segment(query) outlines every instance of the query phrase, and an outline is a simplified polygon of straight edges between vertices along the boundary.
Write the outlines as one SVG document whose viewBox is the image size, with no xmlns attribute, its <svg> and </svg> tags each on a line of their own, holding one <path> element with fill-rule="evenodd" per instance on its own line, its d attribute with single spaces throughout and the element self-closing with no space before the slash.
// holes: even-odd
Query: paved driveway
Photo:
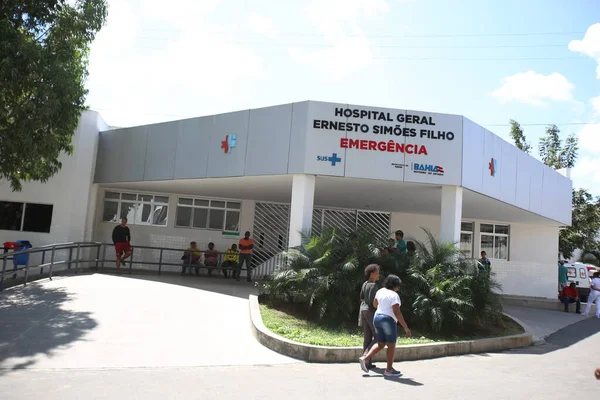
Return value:
<svg viewBox="0 0 600 400">
<path fill-rule="evenodd" d="M 71 369 L 174 367 L 278 364 L 299 362 L 267 349 L 258 343 L 251 334 L 247 296 L 256 290 L 245 282 L 236 282 L 219 278 L 173 277 L 135 277 L 94 274 L 70 277 L 60 277 L 6 290 L 0 294 L 0 368 Z"/>
</svg>

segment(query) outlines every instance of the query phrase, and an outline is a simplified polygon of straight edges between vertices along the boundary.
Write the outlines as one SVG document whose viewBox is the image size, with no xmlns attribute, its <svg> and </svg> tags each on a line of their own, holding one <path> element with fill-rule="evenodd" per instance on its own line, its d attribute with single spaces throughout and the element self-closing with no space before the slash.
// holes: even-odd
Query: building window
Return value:
<svg viewBox="0 0 600 400">
<path fill-rule="evenodd" d="M 0 201 L 0 230 L 22 231 L 27 232 L 49 233 L 51 228 L 53 209 L 53 205 L 31 203 L 27 203 Z"/>
<path fill-rule="evenodd" d="M 149 194 L 124 193 L 107 191 L 105 194 L 103 213 L 103 221 L 108 222 L 117 222 L 123 218 L 127 218 L 129 224 L 142 225 L 166 226 L 168 214 L 168 197 Z"/>
<path fill-rule="evenodd" d="M 509 256 L 509 247 L 510 227 L 507 225 L 485 224 L 481 223 L 480 226 L 480 247 L 481 251 L 485 251 L 488 257 L 494 259 L 501 259 L 508 260 Z"/>
<path fill-rule="evenodd" d="M 473 240 L 474 222 L 461 222 L 460 245 L 460 250 L 464 253 L 467 258 L 473 258 Z"/>
<path fill-rule="evenodd" d="M 239 227 L 241 207 L 241 203 L 239 202 L 193 198 L 178 198 L 176 221 L 175 227 L 180 227 L 226 231 L 235 232 L 239 232 Z"/>
</svg>

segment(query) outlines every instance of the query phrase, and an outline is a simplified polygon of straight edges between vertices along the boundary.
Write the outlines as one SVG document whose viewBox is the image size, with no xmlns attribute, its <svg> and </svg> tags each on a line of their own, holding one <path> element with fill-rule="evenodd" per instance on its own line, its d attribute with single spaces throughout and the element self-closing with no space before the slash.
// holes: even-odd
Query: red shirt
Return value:
<svg viewBox="0 0 600 400">
<path fill-rule="evenodd" d="M 576 288 L 571 288 L 570 286 L 566 286 L 563 290 L 561 296 L 563 298 L 568 296 L 570 297 L 577 298 L 578 296 L 578 292 Z"/>
</svg>

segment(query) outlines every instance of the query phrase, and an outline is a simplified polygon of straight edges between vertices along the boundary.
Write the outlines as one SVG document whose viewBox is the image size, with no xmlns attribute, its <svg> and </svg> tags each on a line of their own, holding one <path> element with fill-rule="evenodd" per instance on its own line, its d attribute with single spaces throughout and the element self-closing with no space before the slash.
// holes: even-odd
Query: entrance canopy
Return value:
<svg viewBox="0 0 600 400">
<path fill-rule="evenodd" d="M 440 215 L 442 204 L 442 186 L 436 185 L 341 177 L 316 176 L 313 205 L 327 207 L 389 212 L 396 212 L 431 215 Z M 141 191 L 222 198 L 287 203 L 291 202 L 293 175 L 270 175 L 223 178 L 214 178 L 116 183 L 105 186 L 124 190 Z M 558 226 L 562 225 L 559 221 L 555 221 L 534 213 L 464 188 L 462 203 L 462 219 L 478 219 L 494 221 L 527 223 Z"/>
</svg>

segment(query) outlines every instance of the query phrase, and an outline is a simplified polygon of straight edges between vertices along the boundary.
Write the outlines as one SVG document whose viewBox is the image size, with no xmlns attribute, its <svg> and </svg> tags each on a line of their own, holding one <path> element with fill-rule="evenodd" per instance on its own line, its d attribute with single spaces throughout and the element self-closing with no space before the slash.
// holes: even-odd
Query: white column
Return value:
<svg viewBox="0 0 600 400">
<path fill-rule="evenodd" d="M 311 229 L 315 186 L 315 175 L 293 175 L 290 215 L 289 234 L 289 239 L 288 243 L 289 247 L 294 247 L 303 244 L 302 238 L 302 234 L 309 234 Z"/>
<path fill-rule="evenodd" d="M 454 186 L 442 186 L 441 205 L 440 239 L 445 242 L 457 243 L 457 247 L 460 240 L 460 236 L 462 213 L 462 207 L 463 191 L 462 187 Z"/>
</svg>

